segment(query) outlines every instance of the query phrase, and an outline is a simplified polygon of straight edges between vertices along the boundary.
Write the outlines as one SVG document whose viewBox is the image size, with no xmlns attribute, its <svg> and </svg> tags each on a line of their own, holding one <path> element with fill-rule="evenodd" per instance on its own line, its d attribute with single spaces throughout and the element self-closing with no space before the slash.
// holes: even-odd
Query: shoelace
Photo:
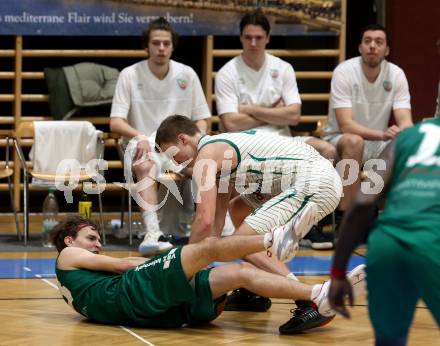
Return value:
<svg viewBox="0 0 440 346">
<path fill-rule="evenodd" d="M 307 313 L 303 315 L 302 316 L 302 312 L 304 308 L 295 308 L 290 310 L 290 311 L 293 315 L 292 318 L 295 317 L 299 317 L 302 321 L 306 321 L 308 319 L 312 319 L 318 316 L 320 314 L 314 309 L 308 309 Z"/>
</svg>

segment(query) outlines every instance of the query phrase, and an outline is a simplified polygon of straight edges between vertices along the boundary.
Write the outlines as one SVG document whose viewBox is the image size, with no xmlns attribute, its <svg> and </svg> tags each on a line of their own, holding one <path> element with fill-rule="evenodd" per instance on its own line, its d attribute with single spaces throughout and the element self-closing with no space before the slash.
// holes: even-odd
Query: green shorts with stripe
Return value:
<svg viewBox="0 0 440 346">
<path fill-rule="evenodd" d="M 124 282 L 121 288 L 121 301 L 122 309 L 127 319 L 126 323 L 145 327 L 172 328 L 209 322 L 217 317 L 221 313 L 224 302 L 225 296 L 213 301 L 209 280 L 210 269 L 200 270 L 189 282 L 186 277 L 181 264 L 181 247 L 172 249 L 166 253 L 156 256 L 124 274 Z"/>
<path fill-rule="evenodd" d="M 316 203 L 318 210 L 314 223 L 316 223 L 327 215 L 334 211 L 338 204 L 342 193 L 342 185 L 340 177 L 329 161 L 324 159 L 315 163 L 309 172 L 304 172 L 295 175 L 295 179 L 290 186 L 284 189 L 282 178 L 277 179 L 273 179 L 270 191 L 243 195 L 240 196 L 248 205 L 255 209 L 251 214 L 246 217 L 244 221 L 258 233 L 262 234 L 270 232 L 273 228 L 285 224 L 293 218 L 310 202 Z"/>
</svg>

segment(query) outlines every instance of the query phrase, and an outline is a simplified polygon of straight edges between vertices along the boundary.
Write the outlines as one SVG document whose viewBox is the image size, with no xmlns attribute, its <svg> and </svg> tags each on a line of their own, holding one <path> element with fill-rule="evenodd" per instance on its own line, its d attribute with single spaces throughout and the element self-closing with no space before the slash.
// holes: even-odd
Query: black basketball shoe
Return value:
<svg viewBox="0 0 440 346">
<path fill-rule="evenodd" d="M 288 321 L 279 327 L 279 333 L 288 335 L 297 334 L 310 329 L 319 327 L 323 326 L 331 321 L 335 316 L 326 317 L 320 314 L 317 310 L 316 306 L 310 301 L 296 301 L 297 308 L 290 310 L 293 314 L 292 318 Z"/>
<path fill-rule="evenodd" d="M 314 225 L 304 238 L 300 240 L 300 245 L 302 246 L 311 248 L 315 250 L 325 250 L 332 249 L 334 245 L 333 242 L 333 238 L 332 234 L 325 234 L 320 226 Z"/>
<path fill-rule="evenodd" d="M 227 296 L 224 311 L 243 311 L 260 312 L 264 312 L 268 310 L 271 306 L 271 300 L 266 297 L 259 296 L 243 288 L 240 288 L 235 290 Z"/>
</svg>

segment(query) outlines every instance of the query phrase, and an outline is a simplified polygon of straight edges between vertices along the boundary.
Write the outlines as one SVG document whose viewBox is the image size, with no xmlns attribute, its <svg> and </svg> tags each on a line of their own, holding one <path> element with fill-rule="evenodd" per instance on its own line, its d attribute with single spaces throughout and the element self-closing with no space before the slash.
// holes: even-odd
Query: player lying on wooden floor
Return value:
<svg viewBox="0 0 440 346">
<path fill-rule="evenodd" d="M 245 236 L 234 236 L 221 239 L 208 238 L 199 243 L 175 248 L 164 254 L 148 259 L 135 257 L 117 258 L 99 254 L 101 248 L 99 228 L 91 221 L 74 215 L 56 226 L 52 234 L 52 239 L 59 253 L 56 263 L 56 274 L 63 297 L 76 311 L 93 321 L 101 323 L 170 328 L 180 327 L 186 324 L 194 325 L 211 321 L 221 313 L 226 293 L 238 287 L 244 287 L 258 294 L 279 298 L 310 299 L 315 303 L 322 314 L 333 314 L 327 301 L 328 281 L 322 284 L 309 285 L 260 270 L 247 263 L 226 264 L 213 268 L 205 269 L 213 261 L 229 261 L 241 258 L 248 254 L 266 250 L 276 256 L 289 258 L 289 254 L 293 254 L 294 239 L 291 224 L 277 228 L 265 235 Z M 354 285 L 360 280 L 364 280 L 364 275 L 356 275 L 364 269 L 360 265 L 348 275 Z"/>
</svg>

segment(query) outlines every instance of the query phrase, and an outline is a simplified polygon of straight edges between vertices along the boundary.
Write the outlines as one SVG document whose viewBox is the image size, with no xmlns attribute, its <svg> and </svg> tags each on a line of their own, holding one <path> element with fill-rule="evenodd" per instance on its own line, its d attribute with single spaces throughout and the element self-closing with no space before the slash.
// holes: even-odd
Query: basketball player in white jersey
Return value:
<svg viewBox="0 0 440 346">
<path fill-rule="evenodd" d="M 129 139 L 139 136 L 144 136 L 134 147 L 133 160 L 133 170 L 138 181 L 150 180 L 150 170 L 153 165 L 147 153 L 154 152 L 154 142 L 155 132 L 163 119 L 168 116 L 176 113 L 184 115 L 193 121 L 201 132 L 206 132 L 210 112 L 198 76 L 192 68 L 172 60 L 171 56 L 177 42 L 177 35 L 167 21 L 163 18 L 159 18 L 151 23 L 149 27 L 142 36 L 143 44 L 149 55 L 148 60 L 143 60 L 122 70 L 117 83 L 112 105 L 110 124 L 111 130 Z M 173 196 L 168 196 L 165 204 L 160 211 L 160 228 L 155 208 L 158 204 L 158 195 L 156 183 L 152 181 L 149 187 L 140 192 L 141 197 L 147 206 L 152 206 L 152 208 L 144 208 L 143 219 L 147 232 L 139 248 L 139 252 L 145 256 L 164 251 L 169 250 L 172 246 L 164 236 L 162 230 L 167 233 L 176 232 L 180 221 L 191 221 L 194 212 L 190 189 L 190 182 L 183 181 L 179 187 L 183 196 L 184 208 Z"/>
<path fill-rule="evenodd" d="M 210 236 L 220 237 L 228 206 L 240 205 L 240 209 L 230 213 L 235 217 L 234 224 L 240 224 L 234 234 L 243 235 L 263 234 L 288 223 L 294 225 L 296 246 L 292 249 L 297 249 L 299 240 L 305 236 L 312 226 L 335 209 L 339 202 L 342 186 L 340 178 L 331 163 L 310 146 L 302 141 L 289 137 L 259 132 L 254 130 L 232 133 L 226 133 L 214 136 L 203 135 L 193 123 L 183 116 L 176 115 L 168 118 L 159 126 L 156 136 L 156 142 L 164 152 L 178 164 L 185 164 L 193 169 L 193 193 L 196 199 L 197 206 L 191 234 L 190 242 L 198 242 Z M 328 323 L 330 317 L 321 316 L 313 306 L 306 305 L 287 323 L 279 328 L 281 333 L 292 334 Z M 263 252 L 246 257 L 247 261 L 266 271 L 296 279 L 285 264 Z M 240 203 L 229 202 L 233 191 L 239 194 L 234 199 L 241 199 Z"/>
<path fill-rule="evenodd" d="M 242 53 L 225 64 L 217 73 L 215 83 L 216 105 L 223 127 L 229 132 L 253 129 L 263 132 L 273 133 L 284 136 L 291 136 L 290 126 L 294 126 L 299 123 L 301 115 L 301 101 L 298 89 L 295 72 L 291 64 L 268 53 L 266 47 L 270 40 L 270 24 L 268 18 L 258 9 L 257 11 L 245 14 L 240 21 L 240 39 L 243 49 Z M 316 149 L 323 156 L 331 160 L 335 160 L 337 155 L 335 147 L 331 144 L 318 138 L 310 136 L 298 136 L 297 139 L 302 140 Z M 333 247 L 332 239 L 322 232 L 321 227 L 314 227 L 308 235 L 305 244 L 317 249 L 329 249 Z"/>
<path fill-rule="evenodd" d="M 366 161 L 378 157 L 388 142 L 392 139 L 403 129 L 413 125 L 412 121 L 409 88 L 408 83 L 403 70 L 396 65 L 385 60 L 389 50 L 385 28 L 379 25 L 374 24 L 366 27 L 362 32 L 359 48 L 360 56 L 348 60 L 338 65 L 334 71 L 331 83 L 331 93 L 329 107 L 328 123 L 325 129 L 324 139 L 336 146 L 341 159 L 351 159 L 356 166 L 350 169 L 360 169 Z M 352 201 L 359 186 L 359 178 L 355 183 L 344 186 L 344 195 L 337 210 L 345 211 Z M 392 112 L 396 125 L 388 126 Z"/>
</svg>

